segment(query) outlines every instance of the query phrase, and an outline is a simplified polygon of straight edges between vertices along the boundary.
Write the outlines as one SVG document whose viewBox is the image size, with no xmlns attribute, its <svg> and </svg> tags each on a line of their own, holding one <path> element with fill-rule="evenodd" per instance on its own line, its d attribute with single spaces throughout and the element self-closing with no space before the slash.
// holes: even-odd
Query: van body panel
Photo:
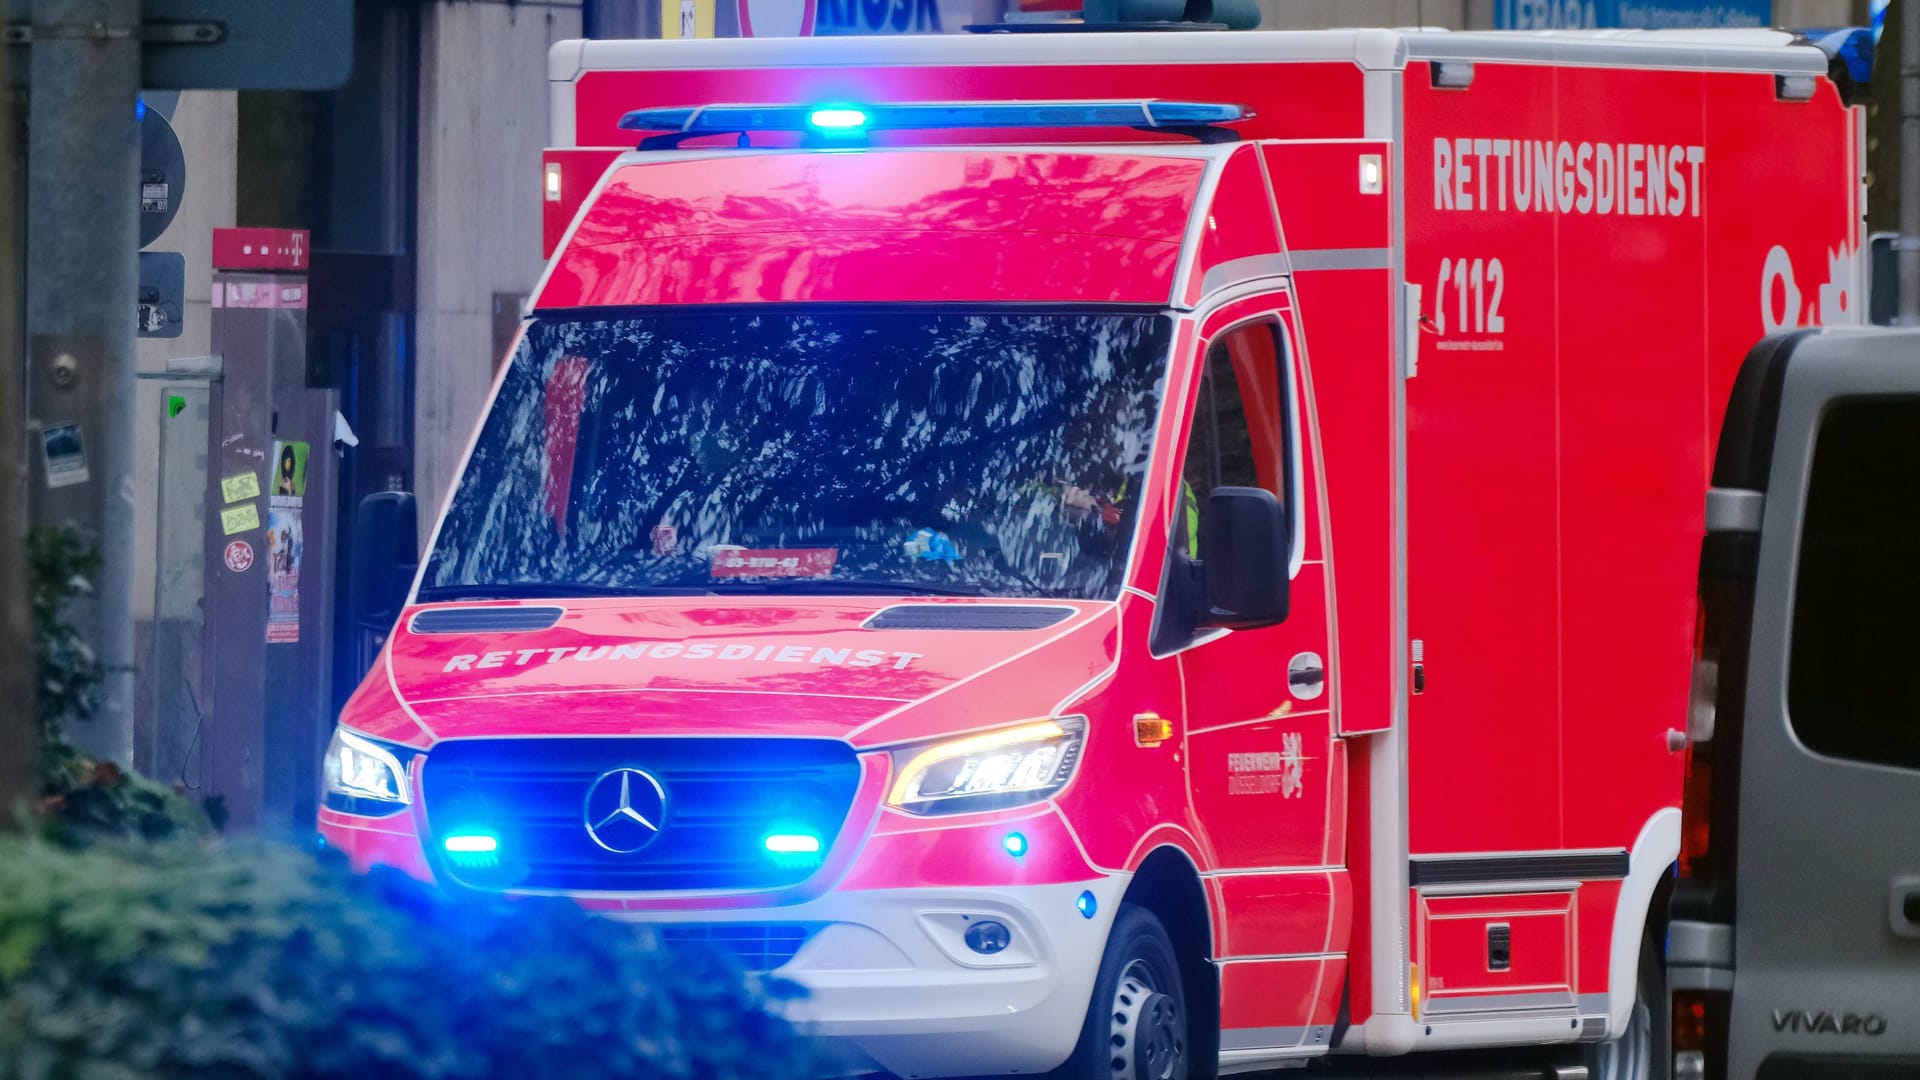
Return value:
<svg viewBox="0 0 1920 1080">
<path fill-rule="evenodd" d="M 1801 338 L 1786 361 L 1775 426 L 1755 433 L 1772 443 L 1760 537 L 1740 754 L 1728 1077 L 1893 1076 L 1920 1059 L 1920 943 L 1903 902 L 1920 870 L 1920 850 L 1908 825 L 1920 815 L 1920 773 L 1909 757 L 1911 710 L 1901 705 L 1902 687 L 1910 686 L 1911 600 L 1920 597 L 1920 550 L 1909 491 L 1920 462 L 1920 336 L 1910 332 L 1827 332 Z M 1829 747 L 1824 739 L 1859 740 Z"/>
</svg>

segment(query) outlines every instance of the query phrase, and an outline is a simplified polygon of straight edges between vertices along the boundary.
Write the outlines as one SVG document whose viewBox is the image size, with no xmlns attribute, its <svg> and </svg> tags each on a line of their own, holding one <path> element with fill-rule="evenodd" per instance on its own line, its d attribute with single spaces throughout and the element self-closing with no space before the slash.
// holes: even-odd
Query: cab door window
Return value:
<svg viewBox="0 0 1920 1080">
<path fill-rule="evenodd" d="M 1292 475 L 1284 355 L 1277 321 L 1265 320 L 1241 325 L 1216 337 L 1208 348 L 1186 445 L 1164 591 L 1168 597 L 1154 644 L 1157 651 L 1178 648 L 1194 637 L 1196 616 L 1203 606 L 1204 584 L 1198 562 L 1203 545 L 1208 497 L 1218 487 L 1261 487 L 1273 493 L 1286 511 L 1290 545 L 1296 524 L 1292 504 Z"/>
<path fill-rule="evenodd" d="M 1176 525 L 1174 542 L 1179 555 L 1198 558 L 1207 498 L 1214 488 L 1226 486 L 1259 487 L 1274 493 L 1288 513 L 1289 530 L 1292 526 L 1290 475 L 1282 356 L 1277 325 L 1269 320 L 1241 326 L 1215 339 L 1208 351 L 1189 435 L 1182 480 L 1182 515 Z"/>
</svg>

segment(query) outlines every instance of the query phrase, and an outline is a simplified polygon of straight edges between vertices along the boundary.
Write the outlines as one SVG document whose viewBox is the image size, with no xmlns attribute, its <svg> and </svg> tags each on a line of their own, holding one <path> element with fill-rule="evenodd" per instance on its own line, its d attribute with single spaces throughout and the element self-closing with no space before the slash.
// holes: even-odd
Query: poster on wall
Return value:
<svg viewBox="0 0 1920 1080">
<path fill-rule="evenodd" d="M 300 621 L 299 578 L 304 545 L 302 514 L 307 481 L 307 463 L 310 447 L 306 442 L 275 442 L 267 527 L 269 602 L 266 636 L 267 643 L 296 643 L 299 639 Z"/>
<path fill-rule="evenodd" d="M 269 595 L 270 603 L 265 637 L 268 643 L 293 643 L 299 641 L 299 573 L 303 553 L 302 514 L 302 498 L 276 495 L 270 499 L 268 519 Z"/>
</svg>

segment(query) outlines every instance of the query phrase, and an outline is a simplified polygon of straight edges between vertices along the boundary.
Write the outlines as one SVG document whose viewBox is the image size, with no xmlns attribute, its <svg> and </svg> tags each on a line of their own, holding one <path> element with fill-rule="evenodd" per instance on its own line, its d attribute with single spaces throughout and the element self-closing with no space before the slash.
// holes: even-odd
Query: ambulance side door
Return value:
<svg viewBox="0 0 1920 1080">
<path fill-rule="evenodd" d="M 1345 969 L 1335 926 L 1347 910 L 1344 845 L 1345 763 L 1329 706 L 1328 598 L 1310 449 L 1304 442 L 1302 375 L 1286 292 L 1228 303 L 1203 319 L 1185 445 L 1175 484 L 1177 507 L 1153 652 L 1178 662 L 1184 689 L 1185 740 L 1193 814 L 1215 863 L 1207 884 L 1217 921 L 1216 955 L 1222 962 L 1222 1051 L 1326 1046 Z M 1174 614 L 1183 599 L 1176 580 L 1206 548 L 1209 492 L 1221 487 L 1259 487 L 1279 498 L 1287 524 L 1288 613 L 1283 622 L 1255 629 L 1187 628 Z"/>
</svg>

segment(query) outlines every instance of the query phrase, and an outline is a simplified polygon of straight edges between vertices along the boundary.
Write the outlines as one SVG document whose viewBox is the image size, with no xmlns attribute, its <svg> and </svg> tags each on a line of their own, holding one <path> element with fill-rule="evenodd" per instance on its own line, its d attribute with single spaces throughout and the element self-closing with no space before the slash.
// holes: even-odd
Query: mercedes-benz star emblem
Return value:
<svg viewBox="0 0 1920 1080">
<path fill-rule="evenodd" d="M 584 802 L 584 821 L 589 837 L 601 848 L 614 854 L 629 854 L 646 846 L 658 836 L 664 819 L 665 794 L 659 782 L 647 772 L 631 768 L 616 768 L 601 774 L 590 787 Z"/>
</svg>

